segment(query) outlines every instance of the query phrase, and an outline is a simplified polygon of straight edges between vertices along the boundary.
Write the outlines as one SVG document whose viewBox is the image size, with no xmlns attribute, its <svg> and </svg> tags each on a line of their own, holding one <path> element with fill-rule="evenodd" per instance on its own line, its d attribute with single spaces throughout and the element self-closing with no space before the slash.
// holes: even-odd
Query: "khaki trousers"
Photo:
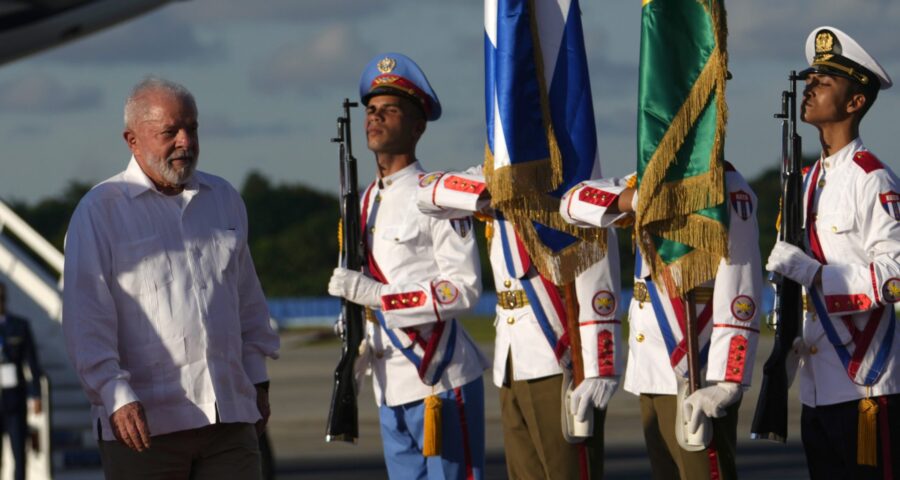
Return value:
<svg viewBox="0 0 900 480">
<path fill-rule="evenodd" d="M 640 402 L 643 430 L 654 480 L 699 480 L 710 479 L 713 467 L 718 471 L 718 479 L 729 480 L 737 478 L 735 459 L 737 416 L 740 401 L 727 408 L 725 417 L 712 419 L 713 429 L 713 440 L 710 448 L 696 452 L 687 452 L 679 446 L 675 437 L 676 395 L 662 395 L 640 394 Z M 710 453 L 714 448 L 716 454 L 712 460 Z"/>
<path fill-rule="evenodd" d="M 253 423 L 225 423 L 151 437 L 151 448 L 142 452 L 135 452 L 118 441 L 100 441 L 100 452 L 106 480 L 221 480 L 226 479 L 261 480 L 261 472 L 259 443 Z"/>
<path fill-rule="evenodd" d="M 561 412 L 562 405 L 561 394 L 563 376 L 561 374 L 534 380 L 512 381 L 500 388 L 500 397 L 505 451 L 508 475 L 511 480 L 572 480 L 581 478 L 581 457 L 585 454 L 590 478 L 597 480 L 603 477 L 604 428 L 605 411 L 594 410 L 594 436 L 581 444 L 569 444 L 562 435 Z"/>
</svg>

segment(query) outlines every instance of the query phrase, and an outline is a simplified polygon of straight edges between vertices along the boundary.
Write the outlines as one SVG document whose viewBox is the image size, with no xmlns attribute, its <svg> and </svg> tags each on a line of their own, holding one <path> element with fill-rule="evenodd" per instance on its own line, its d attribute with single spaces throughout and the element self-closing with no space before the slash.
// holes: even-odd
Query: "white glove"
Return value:
<svg viewBox="0 0 900 480">
<path fill-rule="evenodd" d="M 605 409 L 610 399 L 618 387 L 618 379 L 610 377 L 595 377 L 591 378 L 585 378 L 575 389 L 571 394 L 570 403 L 570 408 L 579 422 L 586 422 L 588 409 L 592 407 L 594 408 Z"/>
<path fill-rule="evenodd" d="M 819 262 L 805 253 L 802 249 L 783 241 L 777 241 L 768 259 L 766 266 L 766 270 L 778 273 L 797 282 L 802 285 L 809 287 L 813 284 L 816 274 L 822 266 Z"/>
<path fill-rule="evenodd" d="M 344 298 L 359 305 L 372 308 L 376 308 L 380 307 L 381 290 L 384 285 L 368 277 L 359 272 L 340 267 L 334 270 L 328 286 L 328 291 L 330 295 Z"/>
<path fill-rule="evenodd" d="M 693 433 L 700 428 L 704 415 L 709 418 L 720 418 L 726 414 L 726 408 L 739 400 L 742 395 L 742 389 L 740 383 L 730 382 L 721 382 L 711 386 L 699 389 L 686 398 L 683 405 L 684 411 L 684 417 L 688 419 L 687 431 Z"/>
</svg>

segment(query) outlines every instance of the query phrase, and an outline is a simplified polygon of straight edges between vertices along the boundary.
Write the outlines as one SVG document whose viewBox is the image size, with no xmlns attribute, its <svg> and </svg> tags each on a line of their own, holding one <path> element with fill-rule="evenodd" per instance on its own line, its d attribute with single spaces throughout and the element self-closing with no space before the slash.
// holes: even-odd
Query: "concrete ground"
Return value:
<svg viewBox="0 0 900 480">
<path fill-rule="evenodd" d="M 276 478 L 281 480 L 320 479 L 332 480 L 365 478 L 370 479 L 387 478 L 382 457 L 377 416 L 369 378 L 359 397 L 360 438 L 358 444 L 326 443 L 324 437 L 332 386 L 331 379 L 339 354 L 339 345 L 309 345 L 307 336 L 287 333 L 282 336 L 282 359 L 270 363 L 272 415 L 269 431 L 276 462 Z M 763 337 L 760 342 L 754 375 L 754 388 L 745 394 L 740 410 L 738 437 L 738 466 L 741 479 L 787 480 L 808 478 L 799 436 L 800 407 L 796 391 L 790 392 L 789 441 L 784 444 L 749 439 L 749 432 L 762 375 L 762 366 L 771 349 L 771 337 Z M 611 400 L 606 421 L 606 479 L 650 479 L 650 470 L 643 444 L 638 398 L 621 390 Z M 486 440 L 487 457 L 485 479 L 506 479 L 498 390 L 485 378 Z M 481 346 L 490 355 L 492 345 Z"/>
</svg>

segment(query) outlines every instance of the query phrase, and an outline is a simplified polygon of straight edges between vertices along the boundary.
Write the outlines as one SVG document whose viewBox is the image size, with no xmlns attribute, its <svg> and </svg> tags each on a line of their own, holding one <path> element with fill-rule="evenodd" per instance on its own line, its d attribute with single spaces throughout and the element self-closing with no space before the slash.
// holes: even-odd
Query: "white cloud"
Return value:
<svg viewBox="0 0 900 480">
<path fill-rule="evenodd" d="M 368 47 L 348 25 L 333 25 L 324 29 L 319 35 L 309 42 L 300 40 L 281 46 L 268 57 L 253 65 L 250 77 L 251 85 L 258 90 L 269 93 L 294 90 L 301 93 L 319 90 L 339 78 L 355 77 L 359 75 L 359 68 L 369 60 Z"/>
<path fill-rule="evenodd" d="M 225 51 L 222 44 L 202 41 L 199 37 L 195 26 L 172 9 L 167 7 L 139 19 L 131 21 L 67 45 L 44 56 L 45 61 L 80 65 L 85 64 L 144 64 L 164 62 L 177 63 L 204 61 L 222 57 Z"/>
<path fill-rule="evenodd" d="M 896 26 L 900 19 L 900 2 L 885 0 L 794 0 L 786 2 L 782 0 L 731 1 L 727 6 L 729 30 L 729 51 L 743 57 L 767 60 L 774 59 L 802 63 L 804 56 L 804 43 L 809 33 L 818 26 L 831 25 L 849 34 L 882 63 L 900 58 L 896 45 Z"/>
<path fill-rule="evenodd" d="M 285 22 L 307 22 L 312 23 L 340 19 L 351 19 L 365 16 L 372 13 L 380 13 L 402 2 L 395 0 L 271 0 L 258 1 L 236 0 L 193 0 L 174 7 L 184 12 L 189 19 L 201 22 L 254 22 L 259 20 Z"/>
<path fill-rule="evenodd" d="M 65 84 L 57 78 L 42 72 L 33 72 L 0 82 L 0 111 L 24 113 L 43 113 L 79 111 L 96 108 L 102 104 L 102 94 L 100 88 L 93 86 L 70 86 Z"/>
<path fill-rule="evenodd" d="M 200 131 L 201 139 L 208 137 L 213 137 L 234 139 L 250 137 L 256 138 L 261 137 L 278 136 L 290 133 L 288 126 L 282 123 L 270 122 L 272 123 L 255 123 L 244 121 L 237 121 L 221 113 L 217 113 L 209 114 L 201 113 L 200 120 Z"/>
</svg>

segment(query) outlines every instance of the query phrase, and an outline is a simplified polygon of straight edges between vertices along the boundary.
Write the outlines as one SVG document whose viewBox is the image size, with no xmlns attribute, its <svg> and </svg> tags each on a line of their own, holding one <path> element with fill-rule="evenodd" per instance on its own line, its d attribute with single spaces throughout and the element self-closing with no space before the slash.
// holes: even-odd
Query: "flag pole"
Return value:
<svg viewBox="0 0 900 480">
<path fill-rule="evenodd" d="M 570 349 L 570 355 L 572 363 L 573 387 L 577 387 L 584 379 L 584 368 L 582 358 L 582 354 L 579 323 L 578 319 L 579 313 L 579 308 L 575 288 L 575 281 L 567 283 L 563 288 L 565 300 L 567 328 L 568 332 Z"/>
<path fill-rule="evenodd" d="M 695 291 L 691 290 L 686 295 L 686 306 L 687 316 L 685 330 L 687 352 L 688 372 L 689 381 L 688 390 L 688 394 L 691 394 L 702 387 L 700 375 L 699 340 L 698 323 L 696 310 Z"/>
</svg>

